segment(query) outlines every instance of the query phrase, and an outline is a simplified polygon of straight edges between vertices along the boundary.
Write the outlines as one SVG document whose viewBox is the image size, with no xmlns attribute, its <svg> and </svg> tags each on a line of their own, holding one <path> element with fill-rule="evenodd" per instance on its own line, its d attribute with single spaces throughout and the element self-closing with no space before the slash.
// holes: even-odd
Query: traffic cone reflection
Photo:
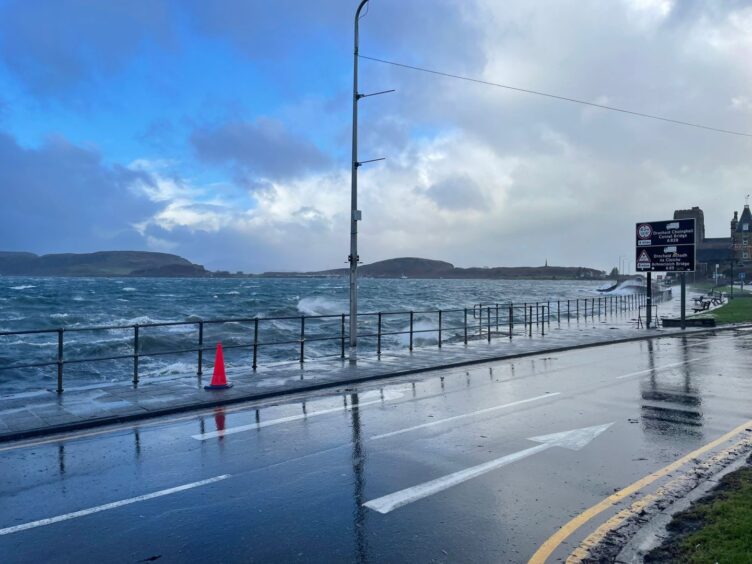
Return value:
<svg viewBox="0 0 752 564">
<path fill-rule="evenodd" d="M 211 384 L 203 387 L 206 390 L 215 390 L 226 389 L 232 387 L 232 384 L 227 382 L 222 347 L 221 342 L 217 346 L 213 374 Z"/>
</svg>

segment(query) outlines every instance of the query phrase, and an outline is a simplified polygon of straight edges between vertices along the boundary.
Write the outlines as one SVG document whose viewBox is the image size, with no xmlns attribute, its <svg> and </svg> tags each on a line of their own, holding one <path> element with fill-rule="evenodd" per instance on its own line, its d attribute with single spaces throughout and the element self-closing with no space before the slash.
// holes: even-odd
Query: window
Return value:
<svg viewBox="0 0 752 564">
<path fill-rule="evenodd" d="M 742 240 L 742 244 L 744 245 L 748 245 L 748 240 L 747 238 L 743 238 Z"/>
<path fill-rule="evenodd" d="M 743 224 L 742 225 L 742 231 L 749 231 L 749 223 L 745 223 Z"/>
<path fill-rule="evenodd" d="M 748 254 L 749 256 L 748 252 L 743 252 L 742 257 L 743 259 L 747 259 L 749 258 Z"/>
</svg>

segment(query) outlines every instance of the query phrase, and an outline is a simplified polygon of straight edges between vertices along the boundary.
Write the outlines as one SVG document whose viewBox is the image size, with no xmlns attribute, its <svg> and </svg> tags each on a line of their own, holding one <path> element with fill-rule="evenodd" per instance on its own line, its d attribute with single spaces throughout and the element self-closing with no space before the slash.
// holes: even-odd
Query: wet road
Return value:
<svg viewBox="0 0 752 564">
<path fill-rule="evenodd" d="M 109 429 L 97 429 L 58 439 L 0 445 L 0 562 L 272 561 L 329 562 L 389 562 L 412 561 L 483 562 L 525 562 L 547 538 L 573 516 L 634 481 L 662 467 L 747 421 L 752 413 L 752 332 L 740 331 L 623 344 L 485 364 L 466 370 L 436 372 L 379 386 L 361 386 L 335 393 L 247 405 Z M 567 555 L 566 544 L 554 556 Z"/>
</svg>

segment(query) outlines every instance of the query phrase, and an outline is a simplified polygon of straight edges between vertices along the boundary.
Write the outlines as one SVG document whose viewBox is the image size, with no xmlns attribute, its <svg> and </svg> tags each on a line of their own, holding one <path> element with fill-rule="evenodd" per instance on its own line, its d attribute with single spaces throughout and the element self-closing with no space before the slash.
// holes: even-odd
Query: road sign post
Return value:
<svg viewBox="0 0 752 564">
<path fill-rule="evenodd" d="M 686 272 L 694 272 L 696 260 L 695 235 L 695 220 L 691 218 L 665 221 L 643 222 L 636 224 L 636 252 L 635 267 L 638 272 L 646 272 L 647 276 L 646 304 L 647 308 L 646 325 L 649 329 L 652 322 L 652 272 L 668 272 L 681 273 L 681 328 L 685 329 L 686 293 Z"/>
</svg>

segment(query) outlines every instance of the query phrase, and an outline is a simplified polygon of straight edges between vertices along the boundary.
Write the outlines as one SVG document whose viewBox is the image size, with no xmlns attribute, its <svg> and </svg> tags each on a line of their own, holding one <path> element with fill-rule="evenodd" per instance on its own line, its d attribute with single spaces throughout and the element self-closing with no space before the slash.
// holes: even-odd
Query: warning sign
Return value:
<svg viewBox="0 0 752 564">
<path fill-rule="evenodd" d="M 664 272 L 690 272 L 695 270 L 695 245 L 670 245 L 668 246 L 639 247 L 636 250 L 636 271 Z"/>
<path fill-rule="evenodd" d="M 637 258 L 636 265 L 637 270 L 650 270 L 651 263 L 650 258 L 647 252 L 643 248 Z"/>
</svg>

